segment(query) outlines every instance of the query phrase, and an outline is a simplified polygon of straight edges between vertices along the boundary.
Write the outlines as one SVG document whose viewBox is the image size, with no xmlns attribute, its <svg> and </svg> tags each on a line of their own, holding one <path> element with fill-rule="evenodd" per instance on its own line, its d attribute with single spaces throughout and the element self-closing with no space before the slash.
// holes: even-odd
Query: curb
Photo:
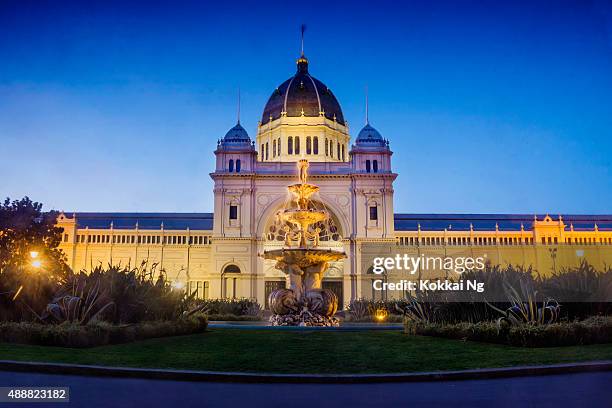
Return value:
<svg viewBox="0 0 612 408">
<path fill-rule="evenodd" d="M 452 381 L 502 378 L 593 372 L 612 371 L 612 360 L 580 363 L 559 364 L 543 366 L 524 366 L 505 368 L 475 369 L 471 370 L 384 374 L 270 374 L 179 370 L 112 367 L 55 363 L 25 362 L 6 360 L 0 360 L 0 371 L 24 372 L 104 377 L 186 381 L 224 382 L 255 383 L 366 383 Z"/>
</svg>

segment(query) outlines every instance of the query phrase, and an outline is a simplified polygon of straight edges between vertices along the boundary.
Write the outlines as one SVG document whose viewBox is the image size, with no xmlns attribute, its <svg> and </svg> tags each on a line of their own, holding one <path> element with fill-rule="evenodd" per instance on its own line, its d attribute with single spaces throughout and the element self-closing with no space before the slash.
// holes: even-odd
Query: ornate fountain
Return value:
<svg viewBox="0 0 612 408">
<path fill-rule="evenodd" d="M 270 319 L 271 324 L 277 326 L 336 326 L 340 323 L 334 316 L 337 310 L 338 298 L 332 290 L 322 288 L 322 278 L 330 263 L 347 257 L 344 252 L 319 248 L 321 228 L 317 226 L 331 217 L 325 209 L 316 208 L 310 197 L 319 190 L 318 186 L 307 183 L 309 165 L 307 160 L 303 159 L 298 162 L 299 182 L 288 187 L 293 199 L 277 215 L 284 233 L 284 248 L 264 252 L 263 258 L 277 261 L 275 267 L 287 275 L 287 288 L 273 291 L 269 296 L 268 303 L 273 314 Z"/>
</svg>

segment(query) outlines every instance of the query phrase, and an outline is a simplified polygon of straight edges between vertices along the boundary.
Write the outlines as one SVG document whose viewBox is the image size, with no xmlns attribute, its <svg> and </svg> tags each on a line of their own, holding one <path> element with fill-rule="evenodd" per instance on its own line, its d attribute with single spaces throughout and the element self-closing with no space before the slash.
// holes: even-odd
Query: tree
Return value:
<svg viewBox="0 0 612 408">
<path fill-rule="evenodd" d="M 58 247 L 61 241 L 63 229 L 56 226 L 57 212 L 42 212 L 42 204 L 31 201 L 27 196 L 22 199 L 12 201 L 7 198 L 0 206 L 0 320 L 26 320 L 39 319 L 50 299 L 71 272 L 65 261 L 65 255 Z M 41 262 L 40 267 L 34 268 L 30 251 L 38 252 L 37 260 Z"/>
<path fill-rule="evenodd" d="M 47 273 L 63 276 L 69 271 L 64 254 L 58 247 L 61 242 L 63 229 L 56 226 L 57 212 L 51 211 L 43 213 L 41 203 L 31 201 L 27 196 L 22 199 L 11 201 L 8 197 L 0 207 L 0 272 L 8 267 L 16 267 L 20 269 L 31 263 L 30 252 L 37 251 Z"/>
</svg>

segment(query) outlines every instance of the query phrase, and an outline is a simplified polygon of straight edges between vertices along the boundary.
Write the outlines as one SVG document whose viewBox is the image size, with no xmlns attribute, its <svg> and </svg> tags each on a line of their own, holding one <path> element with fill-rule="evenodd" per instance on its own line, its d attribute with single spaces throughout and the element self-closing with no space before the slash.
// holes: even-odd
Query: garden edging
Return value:
<svg viewBox="0 0 612 408">
<path fill-rule="evenodd" d="M 35 362 L 27 362 L 8 360 L 0 360 L 0 371 L 25 372 L 105 377 L 154 379 L 161 380 L 188 381 L 262 383 L 358 383 L 447 381 L 470 380 L 563 374 L 591 372 L 612 371 L 612 360 L 586 362 L 549 365 L 527 366 L 450 371 L 381 374 L 280 374 L 225 372 L 138 368 Z"/>
</svg>

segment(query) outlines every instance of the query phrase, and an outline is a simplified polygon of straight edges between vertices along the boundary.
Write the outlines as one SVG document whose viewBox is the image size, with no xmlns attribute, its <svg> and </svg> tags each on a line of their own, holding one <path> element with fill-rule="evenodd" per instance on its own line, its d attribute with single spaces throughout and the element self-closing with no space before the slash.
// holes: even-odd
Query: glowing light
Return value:
<svg viewBox="0 0 612 408">
<path fill-rule="evenodd" d="M 39 252 L 37 251 L 30 251 L 30 257 L 33 259 L 37 258 L 39 254 Z"/>
<path fill-rule="evenodd" d="M 382 308 L 376 310 L 375 315 L 376 320 L 380 321 L 384 321 L 387 317 L 388 316 L 388 312 L 386 309 Z"/>
<path fill-rule="evenodd" d="M 184 282 L 176 281 L 174 283 L 173 281 L 171 285 L 174 289 L 181 290 L 185 288 L 185 284 Z"/>
<path fill-rule="evenodd" d="M 32 261 L 32 266 L 35 268 L 39 268 L 43 265 L 42 264 L 40 260 L 36 260 Z"/>
</svg>

